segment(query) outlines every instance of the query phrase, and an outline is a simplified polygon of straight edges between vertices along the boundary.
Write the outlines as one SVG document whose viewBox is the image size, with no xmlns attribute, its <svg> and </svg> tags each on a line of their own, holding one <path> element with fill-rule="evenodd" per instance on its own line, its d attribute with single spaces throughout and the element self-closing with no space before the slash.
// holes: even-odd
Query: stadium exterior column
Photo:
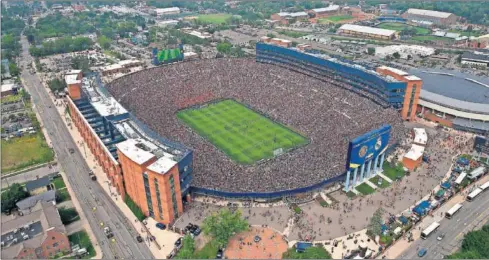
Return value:
<svg viewBox="0 0 489 260">
<path fill-rule="evenodd" d="M 369 178 L 370 176 L 370 174 L 372 161 L 371 159 L 368 163 L 367 170 L 366 178 Z"/>
<path fill-rule="evenodd" d="M 359 167 L 355 168 L 352 182 L 352 185 L 354 188 L 357 182 L 357 178 L 358 168 Z"/>
<path fill-rule="evenodd" d="M 380 171 L 382 171 L 383 167 L 383 165 L 385 157 L 385 152 L 381 155 L 381 159 L 379 167 L 380 167 Z"/>
<path fill-rule="evenodd" d="M 378 161 L 379 157 L 378 155 L 375 159 L 374 163 L 374 167 L 372 175 L 375 176 L 377 174 L 378 166 Z"/>
<path fill-rule="evenodd" d="M 345 191 L 348 192 L 349 190 L 350 174 L 351 173 L 350 170 L 348 171 L 347 172 L 345 183 Z"/>
<path fill-rule="evenodd" d="M 360 182 L 362 182 L 364 178 L 364 176 L 365 164 L 362 164 L 361 169 L 360 178 Z"/>
</svg>

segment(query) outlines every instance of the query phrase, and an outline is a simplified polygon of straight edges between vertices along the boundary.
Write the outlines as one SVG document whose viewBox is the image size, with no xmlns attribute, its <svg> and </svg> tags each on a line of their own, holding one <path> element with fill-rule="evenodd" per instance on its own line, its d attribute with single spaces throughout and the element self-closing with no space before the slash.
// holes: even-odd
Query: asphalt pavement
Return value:
<svg viewBox="0 0 489 260">
<path fill-rule="evenodd" d="M 445 256 L 453 253 L 460 248 L 465 233 L 475 230 L 480 229 L 484 223 L 488 223 L 489 215 L 489 191 L 486 191 L 478 196 L 473 202 L 463 201 L 463 207 L 450 219 L 445 218 L 439 222 L 440 226 L 437 231 L 433 232 L 427 239 L 419 239 L 412 244 L 407 250 L 405 250 L 401 258 L 406 259 L 411 259 L 418 258 L 418 251 L 423 248 L 427 249 L 427 254 L 422 258 L 431 259 L 441 259 Z M 440 241 L 436 240 L 442 233 L 446 236 Z"/>
<path fill-rule="evenodd" d="M 58 167 L 53 165 L 50 169 L 49 166 L 44 166 L 39 168 L 24 172 L 20 174 L 13 175 L 6 177 L 2 176 L 2 180 L 1 187 L 2 189 L 7 187 L 15 183 L 23 183 L 41 178 L 50 174 L 58 172 Z"/>
<path fill-rule="evenodd" d="M 83 211 L 97 239 L 103 253 L 103 259 L 110 259 L 120 258 L 131 259 L 147 259 L 154 258 L 149 249 L 145 243 L 137 243 L 136 239 L 137 233 L 133 228 L 129 221 L 118 207 L 114 204 L 109 196 L 98 183 L 91 180 L 88 175 L 89 168 L 82 155 L 76 148 L 76 145 L 71 136 L 47 91 L 36 74 L 32 74 L 25 68 L 21 75 L 25 86 L 32 98 L 33 103 L 41 118 L 42 124 L 50 138 L 60 166 L 64 170 L 76 196 L 80 202 Z M 33 59 L 28 52 L 29 47 L 26 37 L 22 36 L 21 43 L 23 48 L 20 63 L 26 68 L 28 64 L 32 64 Z M 114 233 L 113 239 L 107 239 L 104 234 L 102 225 L 111 227 Z M 71 147 L 76 151 L 72 154 L 68 153 Z"/>
</svg>

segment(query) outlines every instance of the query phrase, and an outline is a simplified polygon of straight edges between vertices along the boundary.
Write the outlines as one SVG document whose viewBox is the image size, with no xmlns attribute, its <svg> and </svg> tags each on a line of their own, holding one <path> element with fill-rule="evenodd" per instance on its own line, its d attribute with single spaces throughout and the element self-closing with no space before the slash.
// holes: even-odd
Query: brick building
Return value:
<svg viewBox="0 0 489 260">
<path fill-rule="evenodd" d="M 280 22 L 282 24 L 288 24 L 290 20 L 304 20 L 309 18 L 309 17 L 308 13 L 304 12 L 292 12 L 294 13 L 286 12 L 280 12 L 271 15 L 271 20 Z"/>
<path fill-rule="evenodd" d="M 404 95 L 404 100 L 402 108 L 401 113 L 403 120 L 414 120 L 416 114 L 416 110 L 419 102 L 419 98 L 423 84 L 422 79 L 416 76 L 410 74 L 401 70 L 389 67 L 381 66 L 376 69 L 378 73 L 395 78 L 397 80 L 407 83 Z"/>
<path fill-rule="evenodd" d="M 68 97 L 68 103 L 73 123 L 79 130 L 85 142 L 86 146 L 94 155 L 108 177 L 110 183 L 123 198 L 127 195 L 140 207 L 145 215 L 165 224 L 171 224 L 183 211 L 183 199 L 191 200 L 187 195 L 190 189 L 192 156 L 191 151 L 180 145 L 168 142 L 155 134 L 143 124 L 132 117 L 106 90 L 97 76 L 95 80 L 89 81 L 78 90 L 81 94 L 78 99 Z"/>
<path fill-rule="evenodd" d="M 331 5 L 329 6 L 324 8 L 320 8 L 312 9 L 308 12 L 315 18 L 322 18 L 330 16 L 338 15 L 340 13 L 340 9 L 341 10 L 339 5 Z"/>
<path fill-rule="evenodd" d="M 1 237 L 2 243 L 2 248 L 1 255 L 3 259 L 46 259 L 53 258 L 56 254 L 63 253 L 67 253 L 71 252 L 70 243 L 67 236 L 66 228 L 62 223 L 61 218 L 56 207 L 52 203 L 39 201 L 33 209 L 30 214 L 13 218 L 2 217 L 2 233 Z"/>
</svg>

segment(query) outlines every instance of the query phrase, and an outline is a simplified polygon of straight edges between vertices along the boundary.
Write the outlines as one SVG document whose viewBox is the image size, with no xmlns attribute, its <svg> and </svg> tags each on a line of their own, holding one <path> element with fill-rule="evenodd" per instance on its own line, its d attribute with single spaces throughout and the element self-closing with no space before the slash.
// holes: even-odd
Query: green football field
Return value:
<svg viewBox="0 0 489 260">
<path fill-rule="evenodd" d="M 291 149 L 306 145 L 308 143 L 308 139 L 291 130 L 280 124 L 275 122 L 243 105 L 233 100 L 228 99 L 214 103 L 210 103 L 198 108 L 189 108 L 178 112 L 177 117 L 196 132 L 202 136 L 235 161 L 242 164 L 251 164 L 260 160 L 274 157 Z"/>
</svg>

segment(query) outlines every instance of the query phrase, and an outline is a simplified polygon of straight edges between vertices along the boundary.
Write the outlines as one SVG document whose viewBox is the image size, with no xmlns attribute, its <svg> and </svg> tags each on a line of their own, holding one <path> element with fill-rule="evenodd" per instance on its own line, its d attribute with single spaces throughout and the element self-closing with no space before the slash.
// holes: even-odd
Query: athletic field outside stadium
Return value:
<svg viewBox="0 0 489 260">
<path fill-rule="evenodd" d="M 169 60 L 171 60 L 177 58 L 180 54 L 180 49 L 176 48 L 177 49 L 168 49 L 162 50 L 158 52 L 157 57 L 158 61 L 163 62 Z"/>
<path fill-rule="evenodd" d="M 272 158 L 286 151 L 306 145 L 310 140 L 274 121 L 231 99 L 227 99 L 220 101 L 206 104 L 199 107 L 194 107 L 182 110 L 177 113 L 177 117 L 194 130 L 235 161 L 242 164 L 252 164 L 260 160 Z"/>
</svg>

